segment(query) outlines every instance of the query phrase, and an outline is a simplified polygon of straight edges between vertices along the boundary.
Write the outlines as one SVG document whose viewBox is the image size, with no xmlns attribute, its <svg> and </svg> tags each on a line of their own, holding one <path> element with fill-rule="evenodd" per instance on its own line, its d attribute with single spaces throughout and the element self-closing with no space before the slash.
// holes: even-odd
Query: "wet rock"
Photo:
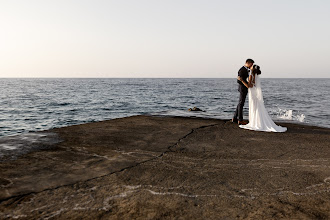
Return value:
<svg viewBox="0 0 330 220">
<path fill-rule="evenodd" d="M 195 107 L 194 107 L 193 108 L 189 108 L 188 111 L 204 111 L 199 108 Z"/>
</svg>

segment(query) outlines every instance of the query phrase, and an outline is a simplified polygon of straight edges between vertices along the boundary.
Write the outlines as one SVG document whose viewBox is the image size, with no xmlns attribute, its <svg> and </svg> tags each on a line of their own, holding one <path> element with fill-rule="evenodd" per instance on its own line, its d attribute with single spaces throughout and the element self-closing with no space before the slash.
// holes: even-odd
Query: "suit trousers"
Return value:
<svg viewBox="0 0 330 220">
<path fill-rule="evenodd" d="M 234 119 L 237 119 L 237 117 L 239 121 L 243 121 L 243 108 L 245 103 L 246 97 L 248 93 L 248 90 L 239 89 L 238 91 L 240 92 L 239 102 L 236 109 L 234 116 Z"/>
</svg>

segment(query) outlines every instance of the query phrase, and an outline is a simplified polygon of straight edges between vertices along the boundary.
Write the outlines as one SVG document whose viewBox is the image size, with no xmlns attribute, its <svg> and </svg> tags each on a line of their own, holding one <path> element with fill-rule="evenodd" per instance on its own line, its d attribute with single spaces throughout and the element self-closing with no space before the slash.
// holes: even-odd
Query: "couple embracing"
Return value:
<svg viewBox="0 0 330 220">
<path fill-rule="evenodd" d="M 232 122 L 238 123 L 240 128 L 258 131 L 277 132 L 283 132 L 287 131 L 287 127 L 282 127 L 275 124 L 269 115 L 264 105 L 263 97 L 260 84 L 260 75 L 261 73 L 260 66 L 254 65 L 254 61 L 251 59 L 247 59 L 245 64 L 238 72 L 237 83 L 238 81 L 238 90 L 240 94 L 239 101 Z M 243 119 L 243 109 L 245 101 L 247 94 L 249 101 L 249 121 L 247 124 Z"/>
</svg>

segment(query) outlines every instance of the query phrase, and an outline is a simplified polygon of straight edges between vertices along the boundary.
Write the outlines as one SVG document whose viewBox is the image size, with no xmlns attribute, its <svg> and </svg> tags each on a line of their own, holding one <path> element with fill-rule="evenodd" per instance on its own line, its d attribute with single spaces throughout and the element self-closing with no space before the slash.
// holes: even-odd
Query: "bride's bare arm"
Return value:
<svg viewBox="0 0 330 220">
<path fill-rule="evenodd" d="M 254 83 L 252 79 L 252 73 L 249 77 L 248 84 L 249 87 L 247 88 L 249 88 L 253 87 L 253 83 Z"/>
</svg>

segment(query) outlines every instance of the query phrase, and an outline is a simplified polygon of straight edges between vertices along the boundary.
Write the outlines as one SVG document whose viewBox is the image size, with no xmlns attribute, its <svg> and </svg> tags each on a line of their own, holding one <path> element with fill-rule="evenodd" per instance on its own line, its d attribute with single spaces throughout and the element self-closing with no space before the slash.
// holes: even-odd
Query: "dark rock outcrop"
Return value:
<svg viewBox="0 0 330 220">
<path fill-rule="evenodd" d="M 179 218 L 188 219 L 268 219 L 275 218 L 298 219 L 330 219 L 330 129 L 301 125 L 278 123 L 289 128 L 286 133 L 277 133 L 257 132 L 241 129 L 235 124 L 222 120 L 198 118 L 176 117 L 133 116 L 129 117 L 50 130 L 44 133 L 54 133 L 63 141 L 45 149 L 21 155 L 15 160 L 4 161 L 0 163 L 0 218 L 37 219 L 171 219 Z"/>
</svg>

